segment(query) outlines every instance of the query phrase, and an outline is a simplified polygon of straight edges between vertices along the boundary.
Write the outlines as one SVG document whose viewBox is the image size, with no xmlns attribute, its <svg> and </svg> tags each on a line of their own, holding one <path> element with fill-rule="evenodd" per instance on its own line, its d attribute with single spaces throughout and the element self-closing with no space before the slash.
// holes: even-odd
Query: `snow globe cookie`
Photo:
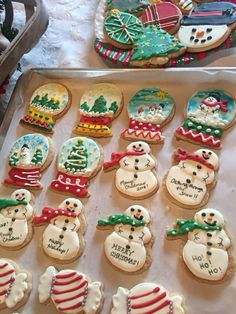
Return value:
<svg viewBox="0 0 236 314">
<path fill-rule="evenodd" d="M 171 167 L 163 181 L 163 190 L 170 201 L 181 207 L 188 209 L 194 209 L 202 207 L 208 202 L 209 196 L 209 191 L 215 186 L 216 180 L 216 171 L 218 170 L 219 164 L 218 156 L 212 151 L 207 149 L 200 149 L 192 153 L 179 149 L 173 154 L 173 160 L 179 163 Z"/>
<path fill-rule="evenodd" d="M 116 85 L 107 83 L 102 83 L 98 84 L 95 84 L 89 87 L 84 93 L 80 101 L 80 108 L 79 110 L 81 115 L 80 120 L 78 124 L 74 130 L 74 132 L 82 135 L 86 135 L 94 137 L 107 137 L 112 135 L 111 126 L 112 120 L 116 118 L 122 110 L 123 104 L 123 96 L 120 90 Z"/>
<path fill-rule="evenodd" d="M 4 183 L 8 185 L 24 187 L 28 189 L 42 189 L 42 185 L 40 182 L 41 172 L 49 166 L 52 160 L 53 156 L 53 150 L 52 141 L 47 137 L 43 135 L 35 133 L 37 134 L 28 134 L 23 136 L 16 140 L 11 149 L 9 156 L 9 165 L 11 168 L 8 174 L 8 178 L 4 180 Z"/>
<path fill-rule="evenodd" d="M 152 314 L 150 313 L 163 314 L 161 313 L 185 314 L 186 313 L 185 309 L 184 298 L 180 295 L 170 293 L 163 287 L 155 283 L 145 282 L 135 286 L 130 289 L 118 287 L 117 293 L 113 296 L 112 303 L 112 307 L 111 314 L 120 314 L 127 313 L 132 314 L 143 313 Z"/>
<path fill-rule="evenodd" d="M 129 198 L 136 199 L 143 199 L 155 194 L 159 187 L 159 184 L 156 176 L 153 171 L 156 167 L 156 163 L 150 154 L 151 150 L 148 144 L 139 140 L 138 142 L 134 142 L 128 145 L 125 152 L 119 153 L 112 153 L 111 160 L 103 164 L 104 171 L 109 171 L 118 168 L 115 175 L 115 184 L 117 189 L 125 196 Z"/>
<path fill-rule="evenodd" d="M 32 206 L 33 199 L 32 195 L 28 190 L 24 189 L 18 189 L 12 193 L 10 198 L 1 198 L 0 201 L 0 246 L 7 248 L 13 249 L 17 249 L 21 248 L 27 244 L 31 240 L 33 235 L 32 222 L 34 214 L 34 210 Z"/>
<path fill-rule="evenodd" d="M 112 265 L 121 270 L 130 273 L 134 273 L 143 271 L 150 267 L 152 258 L 151 257 L 151 248 L 153 241 L 153 237 L 150 228 L 151 220 L 150 215 L 147 209 L 138 205 L 134 205 L 127 208 L 123 214 L 118 214 L 110 216 L 105 220 L 100 219 L 97 225 L 97 229 L 102 230 L 113 230 L 111 234 L 106 239 L 104 245 L 106 258 L 110 261 Z"/>
<path fill-rule="evenodd" d="M 38 288 L 39 299 L 40 303 L 46 303 L 51 300 L 58 312 L 66 314 L 72 313 L 77 314 L 95 314 L 100 313 L 101 309 L 102 309 L 104 296 L 103 287 L 102 283 L 97 281 L 92 282 L 88 276 L 76 270 L 68 269 L 58 270 L 53 266 L 49 266 L 46 270 L 44 274 L 41 275 Z"/>
<path fill-rule="evenodd" d="M 177 239 L 187 234 L 187 241 L 184 246 L 182 254 L 184 262 L 191 273 L 196 277 L 200 279 L 205 280 L 208 282 L 217 282 L 228 279 L 233 275 L 235 270 L 234 261 L 232 254 L 232 241 L 225 227 L 225 221 L 223 216 L 217 209 L 207 208 L 199 211 L 195 214 L 193 220 L 187 220 L 181 219 L 177 220 L 173 229 L 168 229 L 166 232 L 167 239 Z"/>
<path fill-rule="evenodd" d="M 8 309 L 12 311 L 17 309 L 22 306 L 26 302 L 31 291 L 32 285 L 32 278 L 30 273 L 25 270 L 20 268 L 20 266 L 10 259 L 0 258 L 0 311 L 4 309 Z"/>
<path fill-rule="evenodd" d="M 20 121 L 22 125 L 28 128 L 35 129 L 42 132 L 49 133 L 53 133 L 53 129 L 57 119 L 64 115 L 70 107 L 71 101 L 71 96 L 69 91 L 64 85 L 56 83 L 48 83 L 37 88 L 33 93 L 28 106 L 27 113 Z"/>
<path fill-rule="evenodd" d="M 214 148 L 221 148 L 221 139 L 223 132 L 223 130 L 229 128 L 235 121 L 235 115 L 236 111 L 235 100 L 232 96 L 224 91 L 216 89 L 210 89 L 208 90 L 202 90 L 196 93 L 190 98 L 185 111 L 185 119 L 182 126 L 177 128 L 175 132 L 176 139 L 181 139 L 206 146 Z"/>
<path fill-rule="evenodd" d="M 103 158 L 102 148 L 93 140 L 85 137 L 73 137 L 75 138 L 68 139 L 62 146 L 59 152 L 57 167 L 58 170 L 56 178 L 51 182 L 50 188 L 58 192 L 76 196 L 77 197 L 89 197 L 89 193 L 87 187 L 89 183 L 89 179 L 97 174 L 102 166 Z"/>
<path fill-rule="evenodd" d="M 145 88 L 140 90 L 132 97 L 128 103 L 129 126 L 121 133 L 121 137 L 128 140 L 143 140 L 149 143 L 156 144 L 163 143 L 164 137 L 161 133 L 161 128 L 169 122 L 173 117 L 175 110 L 175 104 L 173 98 L 165 91 L 161 89 L 157 88 Z"/>
<path fill-rule="evenodd" d="M 148 1 L 144 0 L 107 0 L 107 6 L 108 10 L 116 9 L 121 11 L 133 14 L 137 16 L 138 16 L 142 13 L 144 9 L 150 5 L 150 4 Z"/>
</svg>

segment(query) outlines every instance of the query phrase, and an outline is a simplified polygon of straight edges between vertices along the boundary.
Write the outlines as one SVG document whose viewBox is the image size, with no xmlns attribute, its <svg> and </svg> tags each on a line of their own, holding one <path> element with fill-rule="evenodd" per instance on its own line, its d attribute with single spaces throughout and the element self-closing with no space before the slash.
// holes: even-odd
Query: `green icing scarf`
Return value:
<svg viewBox="0 0 236 314">
<path fill-rule="evenodd" d="M 145 222 L 143 221 L 137 221 L 133 220 L 130 216 L 128 216 L 125 214 L 118 214 L 110 216 L 109 216 L 107 220 L 98 220 L 97 226 L 114 226 L 118 224 L 129 225 L 136 227 L 143 226 L 145 225 Z"/>
<path fill-rule="evenodd" d="M 25 205 L 29 204 L 25 201 L 19 201 L 8 199 L 0 199 L 0 210 L 1 210 L 7 207 L 11 207 L 21 205 Z"/>
</svg>

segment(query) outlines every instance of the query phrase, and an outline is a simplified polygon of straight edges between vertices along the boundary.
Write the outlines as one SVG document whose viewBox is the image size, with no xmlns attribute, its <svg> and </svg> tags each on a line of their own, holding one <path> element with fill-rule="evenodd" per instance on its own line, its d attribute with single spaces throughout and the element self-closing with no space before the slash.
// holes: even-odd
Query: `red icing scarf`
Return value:
<svg viewBox="0 0 236 314">
<path fill-rule="evenodd" d="M 42 214 L 39 216 L 35 216 L 33 222 L 35 225 L 39 224 L 50 223 L 50 220 L 53 218 L 60 216 L 73 217 L 74 219 L 77 215 L 73 212 L 68 212 L 67 210 L 59 209 L 55 209 L 57 210 L 50 208 L 46 207 L 42 209 Z"/>
<path fill-rule="evenodd" d="M 228 100 L 224 100 L 219 102 L 211 103 L 205 100 L 203 100 L 202 103 L 207 106 L 210 107 L 214 107 L 218 105 L 220 106 L 220 110 L 223 112 L 227 112 L 228 110 L 227 105 L 226 107 L 227 101 Z"/>
<path fill-rule="evenodd" d="M 118 165 L 120 160 L 125 157 L 128 156 L 138 156 L 146 154 L 143 152 L 133 152 L 127 151 L 129 152 L 117 153 L 112 153 L 111 156 L 111 160 L 107 162 L 106 161 L 103 165 L 104 170 L 108 170 L 109 168 L 113 168 L 113 167 Z"/>
</svg>

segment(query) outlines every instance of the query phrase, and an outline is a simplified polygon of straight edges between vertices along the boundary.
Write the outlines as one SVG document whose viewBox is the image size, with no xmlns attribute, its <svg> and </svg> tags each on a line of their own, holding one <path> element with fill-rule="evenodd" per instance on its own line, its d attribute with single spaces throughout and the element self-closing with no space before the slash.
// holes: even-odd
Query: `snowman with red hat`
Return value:
<svg viewBox="0 0 236 314">
<path fill-rule="evenodd" d="M 163 104 L 155 105 L 157 104 L 152 104 L 149 108 L 149 110 L 146 116 L 146 121 L 150 122 L 151 123 L 159 124 L 165 120 L 165 119 L 162 113 L 162 109 L 164 106 Z"/>
</svg>

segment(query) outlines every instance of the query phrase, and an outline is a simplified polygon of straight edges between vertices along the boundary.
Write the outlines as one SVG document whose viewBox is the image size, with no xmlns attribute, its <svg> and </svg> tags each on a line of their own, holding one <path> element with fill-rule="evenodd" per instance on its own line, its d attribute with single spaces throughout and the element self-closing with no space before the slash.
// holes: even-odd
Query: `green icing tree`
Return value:
<svg viewBox="0 0 236 314">
<path fill-rule="evenodd" d="M 85 170 L 83 169 L 87 168 L 88 160 L 88 153 L 86 148 L 84 145 L 82 140 L 78 140 L 77 144 L 73 146 L 67 158 L 67 160 L 64 164 L 65 169 L 69 171 L 74 173 L 78 171 Z"/>
<path fill-rule="evenodd" d="M 55 110 L 60 108 L 59 104 L 60 104 L 58 100 L 55 101 L 53 98 L 49 99 L 48 96 L 47 92 L 45 95 L 41 97 L 38 95 L 36 95 L 32 101 L 32 104 L 35 104 L 43 108 L 46 108 Z"/>
<path fill-rule="evenodd" d="M 109 109 L 109 111 L 111 111 L 115 113 L 116 112 L 118 108 L 117 103 L 115 100 L 112 104 L 111 102 L 111 105 Z"/>
<path fill-rule="evenodd" d="M 101 97 L 97 98 L 93 106 L 90 111 L 90 112 L 99 113 L 105 113 L 107 112 L 106 101 L 104 97 L 103 96 L 99 96 Z"/>
<path fill-rule="evenodd" d="M 10 156 L 9 161 L 9 165 L 11 166 L 15 166 L 16 164 L 19 160 L 18 154 L 19 153 L 15 152 Z"/>
<path fill-rule="evenodd" d="M 35 152 L 31 161 L 32 164 L 38 165 L 42 163 L 43 157 L 42 149 L 41 148 L 37 148 Z"/>
<path fill-rule="evenodd" d="M 85 102 L 81 105 L 81 109 L 86 112 L 89 112 L 89 108 L 90 109 L 88 105 L 87 106 L 87 102 Z"/>
</svg>

